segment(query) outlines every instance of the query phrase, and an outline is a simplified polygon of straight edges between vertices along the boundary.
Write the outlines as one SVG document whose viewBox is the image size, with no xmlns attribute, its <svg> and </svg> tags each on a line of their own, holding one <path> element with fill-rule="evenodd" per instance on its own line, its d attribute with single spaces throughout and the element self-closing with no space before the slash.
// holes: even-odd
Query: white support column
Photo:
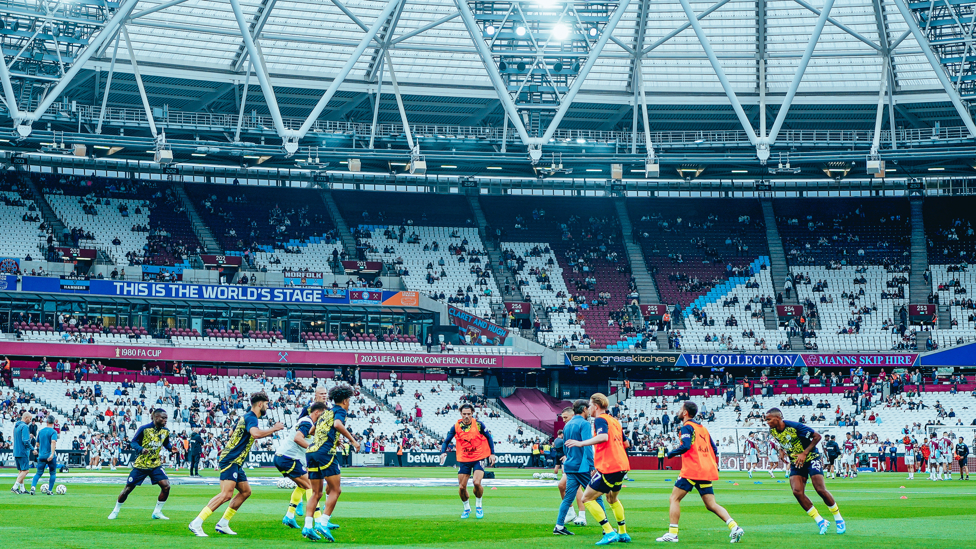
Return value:
<svg viewBox="0 0 976 549">
<path fill-rule="evenodd" d="M 545 144 L 552 137 L 569 108 L 593 66 L 596 62 L 610 37 L 629 5 L 630 0 L 620 0 L 618 6 L 611 16 L 603 29 L 596 43 L 590 51 L 587 58 L 566 94 L 562 98 L 560 105 L 550 122 L 542 138 L 534 138 L 529 141 L 538 146 Z"/>
<path fill-rule="evenodd" d="M 398 85 L 393 64 L 388 49 L 385 53 L 386 63 L 388 67 L 392 85 L 408 145 L 412 152 L 415 150 L 415 145 L 402 98 Z"/>
<path fill-rule="evenodd" d="M 30 135 L 30 124 L 39 119 L 60 95 L 72 80 L 84 67 L 95 52 L 114 35 L 119 26 L 126 20 L 137 4 L 139 0 L 129 0 L 124 2 L 111 18 L 106 22 L 102 29 L 89 43 L 88 47 L 80 54 L 66 74 L 60 79 L 58 83 L 45 97 L 34 111 L 22 116 L 21 124 L 18 128 L 18 132 L 23 136 Z"/>
<path fill-rule="evenodd" d="M 936 57 L 928 41 L 917 24 L 904 0 L 894 0 L 894 2 L 916 40 L 920 46 L 924 54 L 954 106 L 957 112 L 969 131 L 971 137 L 976 137 L 976 126 L 968 110 L 960 98 L 945 72 L 944 68 Z"/>
<path fill-rule="evenodd" d="M 374 103 L 372 122 L 370 130 L 370 138 L 368 148 L 373 150 L 374 144 L 379 111 L 380 107 L 383 81 L 383 75 L 385 64 L 385 58 L 380 58 L 378 71 L 377 86 Z"/>
<path fill-rule="evenodd" d="M 384 25 L 389 16 L 402 0 L 390 0 L 369 29 L 345 64 L 311 112 L 297 132 L 292 132 L 295 139 L 300 139 L 305 136 L 329 102 L 370 43 L 372 42 L 376 35 Z"/>
<path fill-rule="evenodd" d="M 651 133 L 649 127 L 649 119 L 645 87 L 643 82 L 642 67 L 641 63 L 637 68 L 636 78 L 639 85 L 643 119 L 645 142 L 648 160 L 653 159 L 655 155 L 653 145 L 651 139 Z"/>
<path fill-rule="evenodd" d="M 835 0 L 826 0 L 823 8 L 818 18 L 815 28 L 808 41 L 807 45 L 796 72 L 794 75 L 786 95 L 774 121 L 768 137 L 768 145 L 774 144 L 783 124 L 807 67 L 818 42 L 833 6 Z"/>
<path fill-rule="evenodd" d="M 733 89 L 725 74 L 723 69 L 702 28 L 697 17 L 688 0 L 679 0 L 691 25 L 711 64 L 740 122 L 744 129 L 751 144 L 758 145 L 758 138 Z M 768 149 L 765 155 L 768 159 Z"/>
<path fill-rule="evenodd" d="M 518 113 L 517 108 L 502 79 L 495 64 L 490 50 L 482 37 L 480 28 L 475 21 L 466 0 L 454 0 L 462 19 L 495 89 L 500 102 L 507 115 L 506 119 L 511 121 L 524 144 L 530 145 L 531 141 L 526 128 Z"/>
<path fill-rule="evenodd" d="M 262 53 L 251 36 L 249 26 L 244 16 L 239 0 L 230 0 L 231 5 L 247 51 L 259 81 L 266 103 L 277 133 L 285 142 L 285 148 L 290 153 L 297 151 L 297 145 L 290 142 L 295 133 L 285 128 L 275 94 L 268 75 Z M 290 144 L 295 150 L 289 149 Z"/>
<path fill-rule="evenodd" d="M 152 110 L 144 86 L 135 56 L 133 46 L 126 27 L 123 24 L 121 33 L 124 37 L 138 90 L 140 94 L 152 135 L 156 139 L 158 131 L 155 123 Z"/>
<path fill-rule="evenodd" d="M 240 136 L 248 93 L 249 83 L 252 67 L 253 69 L 253 59 L 248 63 L 248 68 L 244 83 L 241 97 L 239 113 L 234 142 L 236 143 L 240 143 Z"/>
<path fill-rule="evenodd" d="M 101 134 L 102 127 L 106 112 L 109 95 L 113 78 L 121 34 L 117 34 L 114 47 L 108 75 L 100 109 L 98 122 L 95 132 L 97 134 Z"/>
<path fill-rule="evenodd" d="M 885 94 L 887 82 L 887 64 L 883 58 L 882 74 L 881 77 L 873 138 L 870 154 L 873 158 L 878 155 L 880 147 L 880 137 L 883 118 L 885 98 Z M 890 130 L 894 133 L 894 127 Z"/>
<path fill-rule="evenodd" d="M 0 59 L 0 81 L 2 81 L 3 92 L 8 109 L 15 126 L 20 124 L 22 115 L 18 105 L 16 96 L 13 91 L 10 74 L 4 59 Z"/>
</svg>

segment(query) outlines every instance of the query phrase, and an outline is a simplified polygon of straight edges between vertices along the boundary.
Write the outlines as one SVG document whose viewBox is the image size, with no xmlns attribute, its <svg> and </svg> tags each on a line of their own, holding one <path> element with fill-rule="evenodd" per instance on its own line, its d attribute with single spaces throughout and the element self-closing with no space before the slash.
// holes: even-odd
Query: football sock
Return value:
<svg viewBox="0 0 976 549">
<path fill-rule="evenodd" d="M 291 496 L 290 501 L 289 507 L 287 511 L 286 516 L 290 518 L 294 518 L 297 508 L 298 504 L 300 504 L 304 496 L 305 491 L 302 487 L 296 487 Z"/>
<path fill-rule="evenodd" d="M 677 524 L 670 524 L 669 527 L 669 533 L 674 535 L 677 536 L 678 534 L 679 529 L 679 525 Z"/>
<path fill-rule="evenodd" d="M 596 501 L 592 500 L 584 503 L 586 508 L 594 518 L 598 520 L 602 528 L 604 533 L 611 533 L 613 530 L 608 521 L 604 511 Z"/>
<path fill-rule="evenodd" d="M 233 518 L 237 511 L 229 507 L 224 513 L 222 517 L 218 522 L 218 526 L 229 526 L 229 521 Z"/>
<path fill-rule="evenodd" d="M 824 520 L 817 510 L 815 506 L 810 508 L 806 513 L 818 524 Z"/>
<path fill-rule="evenodd" d="M 481 508 L 482 506 L 482 498 L 480 497 L 476 497 L 476 508 Z"/>
<path fill-rule="evenodd" d="M 463 502 L 463 509 L 466 511 L 470 511 L 470 509 L 471 509 L 469 500 Z"/>
<path fill-rule="evenodd" d="M 312 516 L 315 520 L 319 520 L 323 515 L 322 514 L 322 508 L 321 506 L 317 506 Z"/>
<path fill-rule="evenodd" d="M 165 501 L 162 501 L 156 500 L 156 507 L 157 508 L 153 509 L 153 515 L 157 515 L 163 512 L 163 505 L 167 505 Z M 123 504 L 119 503 L 119 508 L 121 508 Z"/>
<path fill-rule="evenodd" d="M 306 515 L 305 522 L 305 528 L 312 529 L 314 526 L 314 518 Z"/>
<path fill-rule="evenodd" d="M 201 511 L 193 522 L 197 527 L 201 526 L 202 524 L 213 512 L 207 505 Z"/>
<path fill-rule="evenodd" d="M 56 472 L 52 471 L 50 475 L 48 486 L 49 491 L 53 491 L 55 486 L 56 476 Z"/>
<path fill-rule="evenodd" d="M 618 500 L 611 504 L 610 506 L 617 521 L 618 525 L 618 533 L 622 534 L 627 532 L 625 521 L 625 516 L 624 509 L 621 502 Z"/>
<path fill-rule="evenodd" d="M 831 507 L 829 507 L 829 510 L 833 515 L 835 521 L 842 521 L 843 519 L 839 511 L 839 505 L 835 503 L 835 505 Z"/>
<path fill-rule="evenodd" d="M 116 504 L 114 508 L 113 513 L 118 513 L 121 511 L 123 504 L 121 503 L 116 502 Z"/>
<path fill-rule="evenodd" d="M 726 523 L 728 527 L 730 530 L 734 530 L 738 525 L 736 521 L 734 519 L 730 518 Z"/>
</svg>

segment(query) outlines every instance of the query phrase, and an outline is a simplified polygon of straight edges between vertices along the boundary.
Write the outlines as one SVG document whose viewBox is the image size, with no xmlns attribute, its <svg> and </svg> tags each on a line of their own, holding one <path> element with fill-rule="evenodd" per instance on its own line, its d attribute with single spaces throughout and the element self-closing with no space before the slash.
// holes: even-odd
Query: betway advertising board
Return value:
<svg viewBox="0 0 976 549">
<path fill-rule="evenodd" d="M 403 466 L 422 467 L 440 466 L 440 454 L 433 452 L 405 452 L 402 457 Z M 531 457 L 530 453 L 498 453 L 495 467 L 524 467 L 528 465 Z M 397 456 L 395 452 L 385 452 L 385 466 L 394 466 L 398 465 Z M 448 452 L 445 467 L 453 467 L 457 465 L 457 461 L 455 452 Z M 483 464 L 487 466 L 487 459 Z"/>
</svg>

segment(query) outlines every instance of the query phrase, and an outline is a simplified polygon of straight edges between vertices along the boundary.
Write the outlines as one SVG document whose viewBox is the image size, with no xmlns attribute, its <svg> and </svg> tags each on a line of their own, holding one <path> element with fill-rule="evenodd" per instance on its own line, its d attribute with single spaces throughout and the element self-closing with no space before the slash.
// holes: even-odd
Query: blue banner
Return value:
<svg viewBox="0 0 976 549">
<path fill-rule="evenodd" d="M 769 366 L 790 367 L 796 365 L 798 354 L 772 354 L 732 354 L 728 353 L 716 354 L 694 354 L 684 353 L 678 363 L 679 366 L 694 367 L 720 367 L 743 366 Z"/>
<path fill-rule="evenodd" d="M 381 305 L 385 299 L 395 296 L 399 292 L 375 290 L 334 290 L 330 288 L 282 288 L 224 285 L 119 281 L 109 280 L 73 281 L 44 277 L 23 277 L 21 290 L 27 292 L 70 293 L 84 293 L 103 296 L 190 299 L 271 303 L 305 303 L 335 305 L 348 304 Z M 7 277 L 15 279 L 9 288 L 16 289 L 15 277 Z"/>
<path fill-rule="evenodd" d="M 0 278 L 0 291 L 17 291 L 17 277 L 14 275 L 2 275 Z"/>
</svg>

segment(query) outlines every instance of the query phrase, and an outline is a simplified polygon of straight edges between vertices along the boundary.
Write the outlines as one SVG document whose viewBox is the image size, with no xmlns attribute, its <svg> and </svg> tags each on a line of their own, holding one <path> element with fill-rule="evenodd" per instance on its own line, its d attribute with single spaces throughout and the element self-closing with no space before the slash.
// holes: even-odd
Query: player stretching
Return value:
<svg viewBox="0 0 976 549">
<path fill-rule="evenodd" d="M 155 508 L 151 516 L 152 519 L 169 520 L 162 513 L 163 507 L 168 498 L 170 491 L 170 482 L 162 467 L 161 449 L 165 447 L 167 451 L 173 451 L 170 439 L 170 431 L 166 428 L 168 417 L 167 413 L 162 409 L 157 409 L 152 412 L 152 423 L 144 425 L 139 428 L 130 442 L 133 449 L 139 453 L 134 463 L 126 484 L 119 496 L 115 507 L 108 517 L 109 521 L 116 519 L 130 493 L 148 477 L 152 484 L 159 485 L 160 491 Z"/>
<path fill-rule="evenodd" d="M 839 512 L 839 508 L 830 492 L 826 488 L 822 470 L 823 464 L 822 456 L 817 448 L 822 436 L 806 425 L 796 422 L 784 420 L 782 412 L 777 408 L 772 408 L 765 414 L 765 420 L 771 432 L 791 459 L 790 483 L 795 498 L 808 515 L 818 524 L 821 535 L 825 534 L 829 526 L 829 522 L 821 516 L 814 505 L 804 493 L 808 478 L 835 518 L 837 534 L 846 533 L 846 524 Z"/>
<path fill-rule="evenodd" d="M 38 432 L 37 439 L 37 449 L 38 455 L 36 465 L 37 470 L 33 478 L 30 493 L 33 497 L 35 493 L 36 486 L 47 468 L 49 475 L 49 482 L 47 487 L 42 487 L 42 492 L 49 495 L 54 495 L 54 486 L 56 479 L 57 464 L 56 447 L 56 442 L 58 439 L 57 431 L 54 429 L 55 419 L 53 415 L 49 415 L 46 419 L 46 426 Z"/>
<path fill-rule="evenodd" d="M 595 468 L 599 474 L 594 474 L 591 482 L 584 492 L 583 499 L 585 508 L 599 521 L 604 533 L 603 537 L 595 544 L 605 545 L 615 542 L 626 543 L 632 541 L 626 529 L 624 508 L 618 498 L 625 477 L 630 468 L 620 423 L 607 413 L 609 402 L 606 396 L 600 393 L 596 393 L 591 396 L 589 404 L 589 413 L 594 418 L 594 428 L 595 436 L 585 441 L 567 440 L 565 445 L 570 448 L 576 447 L 595 446 L 594 459 Z M 596 500 L 604 493 L 618 523 L 618 529 L 616 533 L 610 524 L 604 511 Z"/>
<path fill-rule="evenodd" d="M 960 469 L 960 480 L 969 480 L 968 461 L 968 457 L 970 452 L 969 448 L 965 443 L 963 437 L 959 437 L 959 441 L 955 448 L 955 457 L 958 462 Z"/>
<path fill-rule="evenodd" d="M 906 480 L 914 480 L 915 464 L 915 455 L 916 443 L 907 435 L 903 438 L 904 454 L 904 462 L 908 471 L 908 476 Z"/>
<path fill-rule="evenodd" d="M 315 402 L 307 408 L 310 414 L 299 419 L 298 424 L 294 427 L 293 436 L 285 440 L 277 452 L 274 461 L 275 466 L 282 475 L 293 480 L 297 486 L 291 497 L 290 504 L 285 516 L 282 520 L 282 524 L 295 529 L 299 528 L 295 518 L 298 506 L 303 502 L 305 493 L 312 488 L 308 475 L 306 457 L 307 448 L 312 444 L 306 438 L 313 432 L 315 423 L 327 408 L 325 402 Z"/>
<path fill-rule="evenodd" d="M 258 420 L 266 414 L 269 404 L 269 396 L 263 392 L 256 392 L 250 396 L 251 410 L 240 419 L 220 456 L 218 467 L 220 474 L 220 493 L 212 498 L 188 527 L 197 537 L 207 537 L 203 530 L 203 522 L 226 502 L 232 502 L 214 529 L 218 533 L 232 535 L 237 535 L 229 526 L 229 522 L 251 494 L 244 467 L 246 459 L 255 440 L 267 437 L 284 428 L 280 421 L 268 429 L 259 429 Z M 236 498 L 234 494 L 235 488 L 237 492 Z"/>
<path fill-rule="evenodd" d="M 308 509 L 317 512 L 319 503 L 323 496 L 323 484 L 328 497 L 324 514 L 317 518 L 306 513 L 302 536 L 314 541 L 324 537 L 331 542 L 335 539 L 329 531 L 330 519 L 341 492 L 341 472 L 337 457 L 341 452 L 339 440 L 340 434 L 350 441 L 358 453 L 360 446 L 344 425 L 353 391 L 349 386 L 343 385 L 334 388 L 329 393 L 329 399 L 334 402 L 334 408 L 323 412 L 316 421 L 314 439 L 307 451 L 309 478 L 311 482 L 311 494 L 308 500 Z"/>
<path fill-rule="evenodd" d="M 494 466 L 496 461 L 493 440 L 485 425 L 479 420 L 473 419 L 474 407 L 470 404 L 463 404 L 460 409 L 461 417 L 446 435 L 441 445 L 441 466 L 446 462 L 448 444 L 455 438 L 456 459 L 458 463 L 459 496 L 463 504 L 463 511 L 460 518 L 465 519 L 470 516 L 470 505 L 467 487 L 468 481 L 473 475 L 474 493 L 476 498 L 475 515 L 478 520 L 484 517 L 482 501 L 484 490 L 481 483 L 484 475 L 483 460 L 487 458 L 490 466 Z"/>
<path fill-rule="evenodd" d="M 697 405 L 690 401 L 685 401 L 678 415 L 683 423 L 679 433 L 681 445 L 667 454 L 668 459 L 682 455 L 682 468 L 670 498 L 670 531 L 655 541 L 662 542 L 679 542 L 678 535 L 681 501 L 692 489 L 697 489 L 707 509 L 723 520 L 730 529 L 730 543 L 739 543 L 744 531 L 724 508 L 716 503 L 712 484 L 719 479 L 717 449 L 716 444 L 705 427 L 693 421 L 699 411 Z M 770 445 L 773 451 L 778 451 Z"/>
<path fill-rule="evenodd" d="M 746 470 L 750 479 L 753 478 L 753 470 L 757 468 L 758 464 L 758 445 L 754 438 L 755 436 L 753 432 L 750 432 L 745 442 L 746 458 Z"/>
</svg>

